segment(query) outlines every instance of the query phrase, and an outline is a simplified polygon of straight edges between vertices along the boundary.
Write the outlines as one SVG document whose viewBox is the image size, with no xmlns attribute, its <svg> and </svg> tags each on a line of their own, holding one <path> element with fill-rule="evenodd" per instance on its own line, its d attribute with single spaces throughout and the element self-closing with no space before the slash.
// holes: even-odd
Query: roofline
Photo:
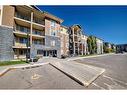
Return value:
<svg viewBox="0 0 127 95">
<path fill-rule="evenodd" d="M 50 13 L 46 11 L 43 11 L 35 5 L 32 5 L 30 6 L 41 12 L 45 14 L 50 15 L 56 18 L 57 20 L 58 18 L 58 20 L 61 24 L 64 20 Z"/>
<path fill-rule="evenodd" d="M 31 5 L 32 7 L 40 11 L 42 11 L 35 5 Z"/>
<path fill-rule="evenodd" d="M 106 43 L 111 44 L 112 46 L 112 44 L 116 45 L 116 44 L 109 42 L 103 42 Z"/>
<path fill-rule="evenodd" d="M 63 27 L 67 29 L 68 29 L 68 27 L 63 25 L 60 26 Z"/>
<path fill-rule="evenodd" d="M 92 35 L 88 35 L 91 36 L 96 37 L 96 38 L 101 40 L 104 41 L 104 40 L 98 37 Z"/>
<path fill-rule="evenodd" d="M 118 45 L 127 45 L 127 43 L 125 44 L 115 44 Z"/>
<path fill-rule="evenodd" d="M 81 30 L 81 28 L 82 28 L 80 24 L 74 24 L 70 27 L 79 26 Z"/>
<path fill-rule="evenodd" d="M 60 21 L 61 24 L 64 20 L 56 16 L 51 14 L 51 13 L 44 11 L 42 12 L 45 14 L 50 15 L 54 17 Z"/>
</svg>

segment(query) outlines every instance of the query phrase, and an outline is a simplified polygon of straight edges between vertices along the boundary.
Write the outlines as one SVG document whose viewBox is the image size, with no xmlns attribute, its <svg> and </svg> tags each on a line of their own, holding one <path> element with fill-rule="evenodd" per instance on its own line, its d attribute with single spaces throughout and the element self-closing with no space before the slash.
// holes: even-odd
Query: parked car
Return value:
<svg viewBox="0 0 127 95">
<path fill-rule="evenodd" d="M 120 53 L 123 54 L 125 52 L 123 51 L 116 51 L 116 54 Z"/>
<path fill-rule="evenodd" d="M 29 62 L 37 62 L 39 59 L 39 57 L 35 56 L 37 57 L 31 58 L 30 58 Z"/>
<path fill-rule="evenodd" d="M 65 55 L 61 55 L 61 58 L 64 59 L 68 56 Z"/>
</svg>

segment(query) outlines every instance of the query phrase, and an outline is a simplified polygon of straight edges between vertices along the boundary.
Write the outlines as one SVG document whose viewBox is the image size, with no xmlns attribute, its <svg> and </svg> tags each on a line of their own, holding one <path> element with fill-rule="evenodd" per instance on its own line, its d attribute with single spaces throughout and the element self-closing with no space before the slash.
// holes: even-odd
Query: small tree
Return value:
<svg viewBox="0 0 127 95">
<path fill-rule="evenodd" d="M 96 37 L 92 36 L 89 36 L 87 40 L 88 48 L 88 50 L 90 54 L 94 54 L 97 53 L 97 48 Z"/>
<path fill-rule="evenodd" d="M 88 37 L 87 42 L 88 47 L 88 51 L 91 55 L 92 51 L 92 44 L 91 46 L 92 41 L 90 37 Z"/>
</svg>

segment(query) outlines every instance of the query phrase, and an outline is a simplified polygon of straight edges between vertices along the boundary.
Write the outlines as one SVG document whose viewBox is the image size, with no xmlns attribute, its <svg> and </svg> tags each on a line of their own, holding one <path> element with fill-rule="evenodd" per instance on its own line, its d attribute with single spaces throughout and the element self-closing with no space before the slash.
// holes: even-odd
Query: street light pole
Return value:
<svg viewBox="0 0 127 95">
<path fill-rule="evenodd" d="M 28 62 L 29 54 L 29 32 L 27 32 L 27 40 L 26 47 L 27 45 L 26 56 L 26 62 Z"/>
</svg>

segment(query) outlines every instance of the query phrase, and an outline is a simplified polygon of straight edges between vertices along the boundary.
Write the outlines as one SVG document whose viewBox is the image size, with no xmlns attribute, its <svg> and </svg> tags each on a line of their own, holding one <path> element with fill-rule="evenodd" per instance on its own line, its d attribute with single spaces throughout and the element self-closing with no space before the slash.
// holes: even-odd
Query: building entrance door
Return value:
<svg viewBox="0 0 127 95">
<path fill-rule="evenodd" d="M 49 57 L 47 56 L 52 57 L 57 57 L 57 50 L 44 50 L 43 55 L 44 56 Z"/>
</svg>

